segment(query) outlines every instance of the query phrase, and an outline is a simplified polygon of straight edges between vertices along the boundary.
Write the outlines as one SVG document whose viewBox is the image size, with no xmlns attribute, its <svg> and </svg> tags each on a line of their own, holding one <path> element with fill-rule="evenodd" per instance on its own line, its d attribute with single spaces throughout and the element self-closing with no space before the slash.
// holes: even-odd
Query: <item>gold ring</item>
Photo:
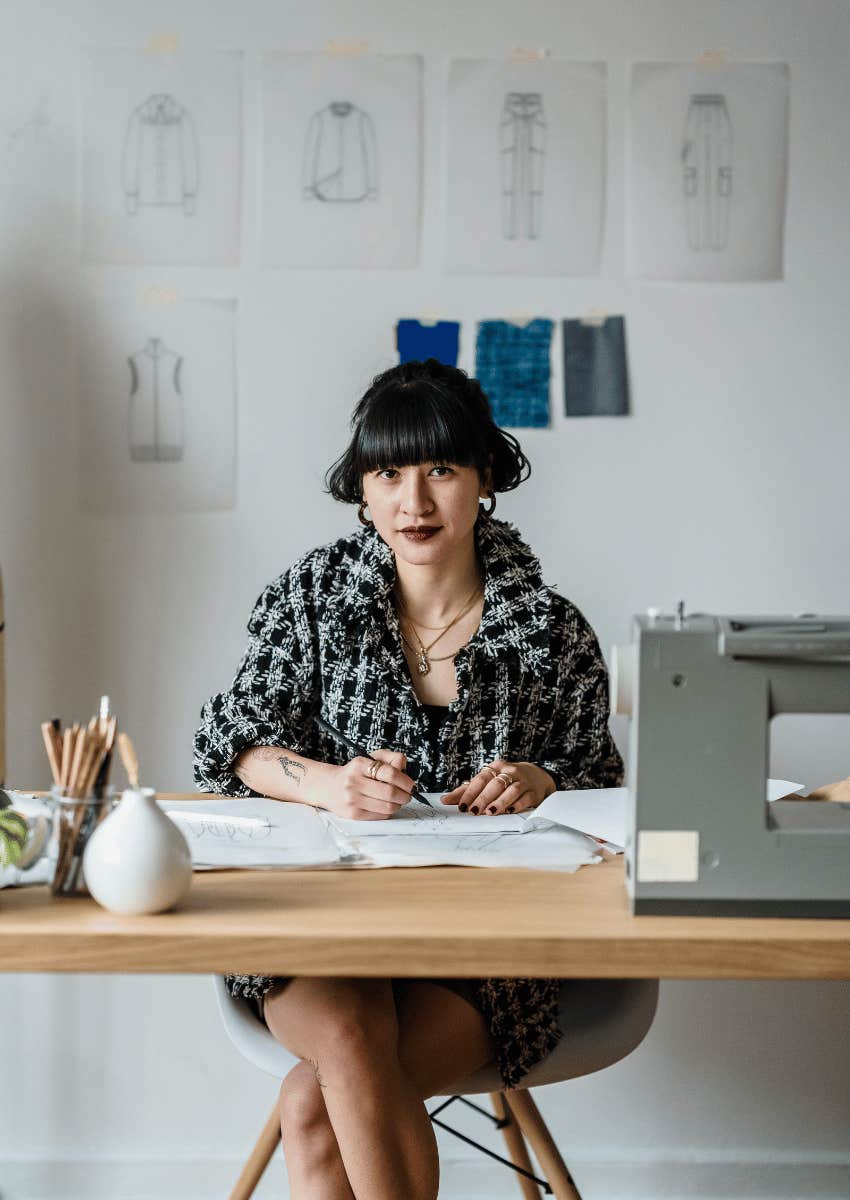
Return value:
<svg viewBox="0 0 850 1200">
<path fill-rule="evenodd" d="M 502 780 L 504 786 L 503 791 L 515 781 L 513 776 L 505 772 L 498 772 L 495 777 Z"/>
<path fill-rule="evenodd" d="M 381 764 L 379 761 L 374 761 L 370 767 L 367 773 L 373 780 L 378 781 L 377 773 L 380 768 Z"/>
<path fill-rule="evenodd" d="M 488 765 L 483 767 L 482 766 L 482 771 L 489 771 L 494 778 L 498 777 L 498 773 L 493 766 Z"/>
</svg>

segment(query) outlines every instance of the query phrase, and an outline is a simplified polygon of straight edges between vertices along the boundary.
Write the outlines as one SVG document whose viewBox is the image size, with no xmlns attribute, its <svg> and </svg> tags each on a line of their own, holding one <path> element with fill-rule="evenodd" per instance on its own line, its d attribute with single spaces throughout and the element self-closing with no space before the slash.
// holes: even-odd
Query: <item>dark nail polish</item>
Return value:
<svg viewBox="0 0 850 1200">
<path fill-rule="evenodd" d="M 490 806 L 487 810 L 489 813 L 494 814 L 496 813 L 496 808 L 495 804 Z"/>
<path fill-rule="evenodd" d="M 512 814 L 516 811 L 515 810 L 514 806 L 509 806 L 506 810 L 507 813 Z"/>
<path fill-rule="evenodd" d="M 461 812 L 466 812 L 468 806 L 464 803 L 459 803 L 459 808 Z"/>
<path fill-rule="evenodd" d="M 470 809 L 470 812 L 477 815 L 479 811 L 477 806 L 473 805 Z"/>
</svg>

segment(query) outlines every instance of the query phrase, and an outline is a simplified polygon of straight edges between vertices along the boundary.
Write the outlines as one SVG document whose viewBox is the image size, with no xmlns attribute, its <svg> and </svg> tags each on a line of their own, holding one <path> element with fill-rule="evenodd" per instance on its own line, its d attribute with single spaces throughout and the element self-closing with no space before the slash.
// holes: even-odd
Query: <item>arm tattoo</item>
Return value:
<svg viewBox="0 0 850 1200">
<path fill-rule="evenodd" d="M 279 756 L 278 759 L 286 776 L 295 781 L 299 786 L 304 774 L 306 774 L 306 768 L 303 764 L 295 762 L 294 760 L 285 756 Z M 299 771 L 303 773 L 300 777 L 295 771 Z"/>
</svg>

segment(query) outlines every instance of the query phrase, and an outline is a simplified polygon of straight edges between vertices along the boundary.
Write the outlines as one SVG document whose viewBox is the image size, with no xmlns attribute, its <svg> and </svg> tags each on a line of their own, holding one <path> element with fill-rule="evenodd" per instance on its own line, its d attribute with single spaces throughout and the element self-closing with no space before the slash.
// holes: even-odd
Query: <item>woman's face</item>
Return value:
<svg viewBox="0 0 850 1200">
<path fill-rule="evenodd" d="M 397 468 L 387 468 L 363 475 L 363 496 L 376 530 L 398 557 L 411 564 L 426 565 L 450 558 L 459 547 L 470 540 L 478 512 L 479 499 L 489 496 L 489 485 L 482 481 L 476 468 L 446 464 L 424 463 Z"/>
</svg>

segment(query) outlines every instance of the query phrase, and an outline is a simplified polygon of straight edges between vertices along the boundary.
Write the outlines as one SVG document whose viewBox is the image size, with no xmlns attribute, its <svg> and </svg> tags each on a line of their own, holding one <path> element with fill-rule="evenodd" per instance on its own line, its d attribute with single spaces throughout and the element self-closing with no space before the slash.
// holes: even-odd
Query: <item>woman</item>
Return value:
<svg viewBox="0 0 850 1200">
<path fill-rule="evenodd" d="M 362 820 L 386 820 L 408 801 L 414 784 L 428 792 L 450 789 L 442 800 L 474 814 L 531 810 L 555 789 L 619 785 L 623 764 L 609 733 L 607 676 L 594 633 L 577 609 L 543 583 L 538 562 L 511 526 L 492 518 L 496 493 L 515 488 L 531 471 L 516 439 L 498 429 L 479 383 L 433 359 L 400 365 L 377 377 L 354 411 L 350 446 L 327 475 L 332 496 L 357 505 L 362 531 L 306 555 L 263 592 L 249 621 L 250 643 L 231 689 L 206 703 L 196 740 L 196 784 L 209 790 L 298 801 Z M 439 1183 L 436 1145 L 423 1100 L 495 1058 L 505 1084 L 512 1087 L 562 1036 L 558 1023 L 559 980 L 320 979 L 228 976 L 228 990 L 252 1003 L 275 1037 L 303 1061 L 284 1079 L 280 1096 L 283 1141 L 293 1198 L 308 1200 L 434 1200 Z M 313 719 L 318 714 L 358 744 L 374 747 L 374 759 L 346 756 Z"/>
</svg>

